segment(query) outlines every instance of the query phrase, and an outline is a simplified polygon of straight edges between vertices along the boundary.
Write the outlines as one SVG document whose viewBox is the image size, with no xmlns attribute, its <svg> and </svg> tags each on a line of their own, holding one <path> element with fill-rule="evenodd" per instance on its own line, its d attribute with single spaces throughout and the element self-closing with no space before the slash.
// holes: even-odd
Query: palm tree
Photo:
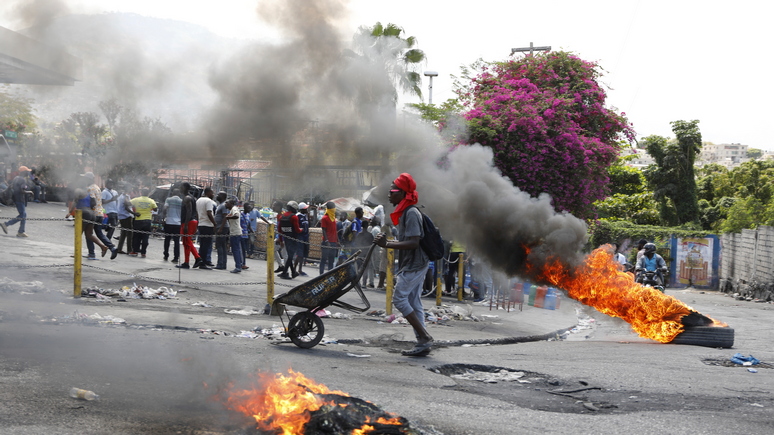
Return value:
<svg viewBox="0 0 774 435">
<path fill-rule="evenodd" d="M 397 89 L 422 97 L 421 86 L 421 75 L 417 71 L 420 63 L 426 60 L 425 52 L 415 47 L 418 41 L 412 36 L 405 38 L 401 36 L 405 32 L 403 28 L 391 23 L 384 26 L 378 21 L 373 27 L 360 27 L 354 37 L 353 50 L 346 50 L 344 55 L 380 68 L 387 74 L 392 84 L 392 101 L 397 104 L 398 96 Z"/>
</svg>

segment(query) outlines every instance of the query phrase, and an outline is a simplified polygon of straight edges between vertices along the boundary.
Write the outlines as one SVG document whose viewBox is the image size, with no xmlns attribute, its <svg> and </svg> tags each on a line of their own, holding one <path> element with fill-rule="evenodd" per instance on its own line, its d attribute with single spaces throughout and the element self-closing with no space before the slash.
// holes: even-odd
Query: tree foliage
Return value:
<svg viewBox="0 0 774 435">
<path fill-rule="evenodd" d="M 390 23 L 385 26 L 378 22 L 372 27 L 360 27 L 354 37 L 353 50 L 345 50 L 345 56 L 367 64 L 375 64 L 378 70 L 385 72 L 393 86 L 393 102 L 397 102 L 398 96 L 397 89 L 422 97 L 421 76 L 418 70 L 420 64 L 425 61 L 426 57 L 424 52 L 416 47 L 418 41 L 414 36 L 403 37 L 405 30 L 399 26 Z"/>
<path fill-rule="evenodd" d="M 645 175 L 656 199 L 659 203 L 662 220 L 669 225 L 678 225 L 699 221 L 699 213 L 696 182 L 694 168 L 696 156 L 701 150 L 701 134 L 698 127 L 698 120 L 691 121 L 675 121 L 671 123 L 676 139 L 671 141 L 659 136 L 649 136 L 642 140 L 648 152 L 654 159 L 656 163 L 646 168 Z"/>
<path fill-rule="evenodd" d="M 551 194 L 556 209 L 569 211 L 580 217 L 590 217 L 594 214 L 592 203 L 607 196 L 608 168 L 616 159 L 623 139 L 633 140 L 634 133 L 624 114 L 619 114 L 605 107 L 606 93 L 597 82 L 601 71 L 596 63 L 585 61 L 570 53 L 560 51 L 529 56 L 516 60 L 487 64 L 470 85 L 458 91 L 468 110 L 465 114 L 470 132 L 470 142 L 478 142 L 493 149 L 496 166 L 519 188 L 535 196 L 545 192 Z"/>
<path fill-rule="evenodd" d="M 11 94 L 4 89 L 0 87 L 0 130 L 7 130 L 22 133 L 33 130 L 37 127 L 36 122 L 36 117 L 32 108 L 33 100 L 25 97 Z"/>
</svg>

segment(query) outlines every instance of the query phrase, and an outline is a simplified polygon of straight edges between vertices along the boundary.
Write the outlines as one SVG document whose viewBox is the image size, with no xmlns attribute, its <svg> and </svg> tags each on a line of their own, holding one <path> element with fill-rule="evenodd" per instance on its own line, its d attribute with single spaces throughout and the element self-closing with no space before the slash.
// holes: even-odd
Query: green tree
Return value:
<svg viewBox="0 0 774 435">
<path fill-rule="evenodd" d="M 695 158 L 701 149 L 701 134 L 698 127 L 698 120 L 691 121 L 672 121 L 672 129 L 676 136 L 675 140 L 671 141 L 659 136 L 648 136 L 642 141 L 648 152 L 654 159 L 656 163 L 646 168 L 645 175 L 658 203 L 663 222 L 670 226 L 680 225 L 692 222 L 699 223 L 699 213 L 697 191 L 694 169 Z"/>
<path fill-rule="evenodd" d="M 113 132 L 117 121 L 120 114 L 123 108 L 114 97 L 110 99 L 101 101 L 100 100 L 99 105 L 100 109 L 107 120 L 109 128 L 111 133 Z"/>
<path fill-rule="evenodd" d="M 416 47 L 417 41 L 415 37 L 411 36 L 403 38 L 404 29 L 394 24 L 390 23 L 384 26 L 378 21 L 373 27 L 359 27 L 354 39 L 353 50 L 345 50 L 345 56 L 363 63 L 372 65 L 386 73 L 393 87 L 393 102 L 397 104 L 398 96 L 397 89 L 422 97 L 421 84 L 421 76 L 418 71 L 420 64 L 426 60 L 425 53 Z"/>
<path fill-rule="evenodd" d="M 18 133 L 22 133 L 33 130 L 37 127 L 36 122 L 36 117 L 32 108 L 33 100 L 25 97 L 11 94 L 5 88 L 0 88 L 0 130 L 8 130 Z"/>
<path fill-rule="evenodd" d="M 726 219 L 720 224 L 719 228 L 721 232 L 741 232 L 742 229 L 752 229 L 757 227 L 760 223 L 764 222 L 764 218 L 765 208 L 761 201 L 751 195 L 749 197 L 735 201 L 728 211 Z"/>
<path fill-rule="evenodd" d="M 753 148 L 749 148 L 747 152 L 747 157 L 751 159 L 756 159 L 760 158 L 763 154 L 763 151 L 759 149 Z"/>
</svg>

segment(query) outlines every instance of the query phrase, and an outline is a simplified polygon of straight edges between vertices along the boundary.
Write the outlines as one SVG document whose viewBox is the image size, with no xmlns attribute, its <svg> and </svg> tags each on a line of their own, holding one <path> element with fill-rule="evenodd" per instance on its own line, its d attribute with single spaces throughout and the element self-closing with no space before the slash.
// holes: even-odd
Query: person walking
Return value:
<svg viewBox="0 0 774 435">
<path fill-rule="evenodd" d="M 246 213 L 248 208 L 249 208 L 247 203 L 242 207 L 246 210 L 244 213 L 240 213 L 239 221 L 241 230 L 240 246 L 242 255 L 242 264 L 241 268 L 245 270 L 250 268 L 246 264 L 249 241 L 250 227 L 250 223 L 249 218 Z M 233 257 L 233 251 L 232 254 Z"/>
<path fill-rule="evenodd" d="M 177 263 L 179 259 L 180 249 L 179 245 L 181 229 L 181 215 L 183 199 L 179 188 L 174 188 L 169 196 L 165 201 L 162 213 L 164 216 L 164 230 L 165 234 L 164 243 L 163 260 L 167 261 L 169 257 L 169 247 L 171 241 L 174 244 L 173 249 L 173 257 L 172 262 Z"/>
<path fill-rule="evenodd" d="M 396 206 L 395 210 L 390 216 L 393 222 L 398 228 L 398 241 L 388 242 L 386 237 L 382 232 L 374 241 L 379 247 L 399 250 L 399 267 L 396 277 L 396 282 L 392 302 L 413 328 L 417 341 L 413 349 L 401 353 L 407 356 L 426 356 L 430 351 L 434 340 L 426 330 L 424 322 L 424 311 L 421 299 L 422 286 L 429 266 L 429 259 L 420 245 L 420 240 L 424 236 L 422 213 L 414 206 L 418 201 L 418 194 L 416 190 L 416 183 L 409 173 L 403 173 L 394 180 L 390 188 L 388 197 L 391 204 Z"/>
<path fill-rule="evenodd" d="M 320 223 L 322 230 L 322 236 L 321 259 L 319 267 L 319 274 L 323 274 L 326 268 L 330 271 L 334 266 L 334 262 L 338 254 L 338 236 L 336 220 L 336 208 L 334 202 L 330 201 L 326 203 L 326 210 L 325 215 L 321 218 Z"/>
<path fill-rule="evenodd" d="M 92 203 L 94 202 L 93 198 L 86 189 L 78 188 L 75 191 L 75 196 L 74 201 L 70 204 L 70 208 L 68 215 L 74 214 L 76 209 L 80 209 L 82 214 L 82 232 L 85 236 L 87 240 L 92 242 L 92 246 L 96 245 L 101 248 L 103 258 L 109 249 L 94 233 L 95 218 Z M 92 250 L 87 258 L 97 260 Z M 117 254 L 117 249 L 110 258 L 115 259 Z"/>
<path fill-rule="evenodd" d="M 27 194 L 33 193 L 30 186 L 29 175 L 30 169 L 25 166 L 20 166 L 18 169 L 19 174 L 12 180 L 10 187 L 12 190 L 12 197 L 17 209 L 18 216 L 4 223 L 0 223 L 0 228 L 7 235 L 9 226 L 19 223 L 19 229 L 16 236 L 22 238 L 28 237 L 25 230 L 27 216 L 26 212 L 27 200 Z"/>
<path fill-rule="evenodd" d="M 119 196 L 117 202 L 117 210 L 119 223 L 121 227 L 117 252 L 121 254 L 127 254 L 123 249 L 124 244 L 126 241 L 127 250 L 131 252 L 133 244 L 133 222 L 135 217 L 130 200 L 131 200 L 131 196 L 128 192 L 128 186 L 122 182 L 119 186 Z"/>
<path fill-rule="evenodd" d="M 157 210 L 157 205 L 155 201 L 148 197 L 149 192 L 149 188 L 142 188 L 140 192 L 140 196 L 131 200 L 132 205 L 136 213 L 136 218 L 134 222 L 134 229 L 136 233 L 134 236 L 132 253 L 128 254 L 135 257 L 139 255 L 145 259 L 150 234 L 152 227 L 152 211 Z"/>
<path fill-rule="evenodd" d="M 109 179 L 105 182 L 105 188 L 103 189 L 101 194 L 102 204 L 107 221 L 106 225 L 104 226 L 105 236 L 112 244 L 112 237 L 116 228 L 119 224 L 118 211 L 119 204 L 118 201 L 119 197 L 118 192 L 114 190 L 115 184 L 113 180 Z"/>
<path fill-rule="evenodd" d="M 106 246 L 113 252 L 111 259 L 114 259 L 117 255 L 117 249 L 106 235 L 102 232 L 105 216 L 102 201 L 102 189 L 95 183 L 95 176 L 93 172 L 87 172 L 82 175 L 84 181 L 88 184 L 87 191 L 91 198 L 90 203 L 92 210 L 91 216 L 94 222 L 93 229 L 94 235 Z M 88 259 L 96 260 L 94 244 L 90 238 L 86 239 L 89 255 Z"/>
<path fill-rule="evenodd" d="M 278 221 L 278 231 L 280 234 L 286 250 L 287 256 L 283 272 L 278 276 L 283 279 L 292 279 L 298 276 L 294 263 L 297 252 L 300 245 L 298 241 L 301 233 L 298 218 L 296 214 L 299 207 L 297 201 L 289 201 L 286 205 L 286 212 L 282 215 Z"/>
<path fill-rule="evenodd" d="M 226 216 L 231 212 L 226 206 L 227 193 L 222 191 L 217 194 L 216 199 L 218 203 L 214 213 L 214 218 L 216 225 L 214 231 L 216 237 L 215 244 L 217 255 L 217 262 L 214 269 L 221 270 L 225 270 L 227 267 L 227 262 L 230 234 L 230 230 L 225 219 Z"/>
</svg>

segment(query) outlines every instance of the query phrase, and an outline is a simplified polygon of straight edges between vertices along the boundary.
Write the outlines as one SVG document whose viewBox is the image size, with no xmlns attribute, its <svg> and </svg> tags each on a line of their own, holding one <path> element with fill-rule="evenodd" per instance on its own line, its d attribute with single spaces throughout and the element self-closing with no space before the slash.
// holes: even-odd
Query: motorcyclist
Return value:
<svg viewBox="0 0 774 435">
<path fill-rule="evenodd" d="M 652 243 L 646 243 L 643 248 L 644 254 L 637 262 L 635 272 L 636 270 L 637 282 L 642 283 L 644 278 L 644 271 L 655 271 L 656 273 L 655 278 L 659 286 L 664 286 L 664 275 L 667 271 L 667 267 L 664 259 L 660 255 L 656 253 L 656 246 Z"/>
</svg>

